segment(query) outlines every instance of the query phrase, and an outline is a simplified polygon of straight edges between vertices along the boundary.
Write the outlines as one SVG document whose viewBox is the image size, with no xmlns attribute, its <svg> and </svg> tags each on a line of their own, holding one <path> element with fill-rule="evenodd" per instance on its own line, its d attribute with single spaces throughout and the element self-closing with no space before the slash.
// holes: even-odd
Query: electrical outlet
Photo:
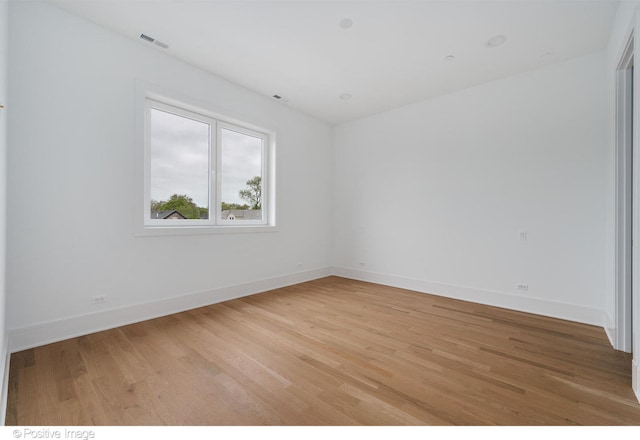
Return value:
<svg viewBox="0 0 640 440">
<path fill-rule="evenodd" d="M 517 284 L 516 287 L 519 290 L 528 290 L 529 287 L 528 284 Z"/>
<path fill-rule="evenodd" d="M 527 231 L 525 230 L 520 230 L 518 233 L 518 237 L 519 241 L 526 241 L 527 239 Z"/>
<path fill-rule="evenodd" d="M 106 295 L 97 295 L 91 297 L 91 303 L 94 304 L 98 304 L 105 303 L 107 299 Z"/>
</svg>

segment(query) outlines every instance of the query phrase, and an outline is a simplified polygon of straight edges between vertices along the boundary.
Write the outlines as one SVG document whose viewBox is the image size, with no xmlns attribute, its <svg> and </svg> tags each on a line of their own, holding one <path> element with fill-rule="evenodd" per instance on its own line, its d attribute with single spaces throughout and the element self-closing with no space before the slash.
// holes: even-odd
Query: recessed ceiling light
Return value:
<svg viewBox="0 0 640 440">
<path fill-rule="evenodd" d="M 353 22 L 352 20 L 348 18 L 345 18 L 340 21 L 339 26 L 343 29 L 348 29 L 352 27 L 353 26 Z"/>
<path fill-rule="evenodd" d="M 348 93 L 345 93 L 340 95 L 340 99 L 344 100 L 348 100 L 352 98 L 352 95 Z"/>
<path fill-rule="evenodd" d="M 449 55 L 445 57 L 444 60 L 445 61 L 449 62 L 454 60 L 455 57 L 453 55 Z"/>
<path fill-rule="evenodd" d="M 507 37 L 503 35 L 498 35 L 489 39 L 485 44 L 486 47 L 491 48 L 497 47 L 500 46 L 506 42 Z"/>
</svg>

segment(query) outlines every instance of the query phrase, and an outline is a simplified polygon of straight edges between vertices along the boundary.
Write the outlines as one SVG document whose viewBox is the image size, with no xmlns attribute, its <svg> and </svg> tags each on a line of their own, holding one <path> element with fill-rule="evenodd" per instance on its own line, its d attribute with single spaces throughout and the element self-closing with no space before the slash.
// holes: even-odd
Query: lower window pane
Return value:
<svg viewBox="0 0 640 440">
<path fill-rule="evenodd" d="M 263 221 L 262 198 L 263 181 L 262 183 L 263 141 L 264 139 L 224 128 L 221 131 L 221 210 L 221 220 L 248 221 L 246 220 Z"/>
<path fill-rule="evenodd" d="M 209 151 L 210 125 L 196 120 L 152 108 L 150 112 L 150 192 L 151 200 L 150 219 L 184 220 L 209 219 Z"/>
</svg>

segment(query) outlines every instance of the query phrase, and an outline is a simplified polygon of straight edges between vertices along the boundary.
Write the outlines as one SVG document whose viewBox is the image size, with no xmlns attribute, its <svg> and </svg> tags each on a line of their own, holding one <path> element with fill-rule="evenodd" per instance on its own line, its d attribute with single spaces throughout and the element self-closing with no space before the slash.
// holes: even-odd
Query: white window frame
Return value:
<svg viewBox="0 0 640 440">
<path fill-rule="evenodd" d="M 211 177 L 216 175 L 216 156 L 215 158 L 217 121 L 202 114 L 191 112 L 175 106 L 169 105 L 163 102 L 149 98 L 145 100 L 145 131 L 144 154 L 145 158 L 144 169 L 145 176 L 144 189 L 144 223 L 145 227 L 183 227 L 185 222 L 190 226 L 211 226 L 215 225 L 215 209 L 215 205 L 211 205 L 217 201 L 215 190 L 216 179 Z M 150 216 L 151 194 L 150 196 L 151 174 L 150 114 L 152 109 L 159 110 L 171 114 L 204 123 L 209 125 L 209 161 L 208 166 L 209 176 L 208 180 L 209 192 L 208 204 L 209 219 L 205 220 L 191 219 L 186 220 L 180 219 L 152 219 Z"/>
<path fill-rule="evenodd" d="M 136 168 L 135 225 L 135 235 L 143 236 L 156 235 L 185 235 L 219 233 L 275 232 L 275 132 L 228 117 L 223 116 L 210 110 L 211 106 L 157 86 L 138 80 L 136 84 L 136 123 L 138 144 L 135 161 Z M 209 148 L 209 220 L 187 219 L 150 219 L 151 164 L 150 113 L 152 108 L 205 123 L 210 125 Z M 221 218 L 221 175 L 220 170 L 222 150 L 221 145 L 222 128 L 262 139 L 262 199 L 261 204 L 262 220 L 227 220 Z"/>
<path fill-rule="evenodd" d="M 264 133 L 257 131 L 235 124 L 219 121 L 217 126 L 216 137 L 217 150 L 216 163 L 222 164 L 222 131 L 223 129 L 258 138 L 262 140 L 262 153 L 261 184 L 262 198 L 261 202 L 262 220 L 228 220 L 222 218 L 222 214 L 221 203 L 217 203 L 215 207 L 215 215 L 217 224 L 222 226 L 229 225 L 237 226 L 239 222 L 243 225 L 265 225 L 267 222 L 267 217 L 269 201 L 265 194 L 268 194 L 268 179 L 265 178 L 267 172 L 265 159 L 267 152 L 267 146 L 269 142 L 268 136 Z M 216 200 L 221 200 L 222 196 L 221 192 L 222 188 L 222 173 L 216 173 L 216 188 L 217 192 L 215 196 Z"/>
</svg>

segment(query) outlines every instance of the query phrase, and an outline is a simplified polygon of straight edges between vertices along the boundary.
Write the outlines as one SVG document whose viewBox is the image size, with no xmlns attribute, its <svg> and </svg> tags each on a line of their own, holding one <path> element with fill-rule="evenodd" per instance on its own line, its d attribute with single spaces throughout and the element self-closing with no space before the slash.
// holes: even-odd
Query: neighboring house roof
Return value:
<svg viewBox="0 0 640 440">
<path fill-rule="evenodd" d="M 262 220 L 262 210 L 258 209 L 254 210 L 237 210 L 223 210 L 221 214 L 221 218 L 224 219 L 247 220 Z"/>
<path fill-rule="evenodd" d="M 176 210 L 165 210 L 161 211 L 152 211 L 151 214 L 151 218 L 154 219 L 186 219 L 186 217 Z"/>
</svg>

